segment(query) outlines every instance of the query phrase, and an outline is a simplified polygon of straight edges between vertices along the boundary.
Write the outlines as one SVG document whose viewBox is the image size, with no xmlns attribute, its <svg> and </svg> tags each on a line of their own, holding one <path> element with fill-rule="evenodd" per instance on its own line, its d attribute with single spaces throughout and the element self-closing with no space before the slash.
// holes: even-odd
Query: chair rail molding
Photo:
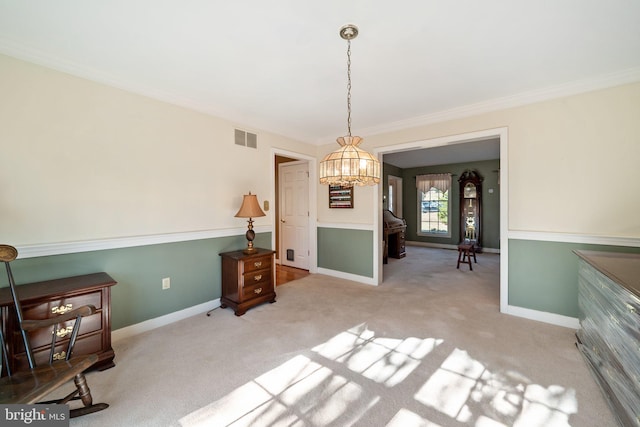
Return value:
<svg viewBox="0 0 640 427">
<path fill-rule="evenodd" d="M 246 233 L 246 227 L 215 230 L 210 230 L 149 235 L 143 236 L 134 236 L 105 239 L 70 242 L 55 243 L 28 245 L 16 246 L 19 253 L 19 259 L 75 253 L 95 251 L 109 249 L 116 249 L 132 247 L 189 241 L 243 235 Z M 256 226 L 254 229 L 256 233 L 272 232 L 272 226 Z"/>
</svg>

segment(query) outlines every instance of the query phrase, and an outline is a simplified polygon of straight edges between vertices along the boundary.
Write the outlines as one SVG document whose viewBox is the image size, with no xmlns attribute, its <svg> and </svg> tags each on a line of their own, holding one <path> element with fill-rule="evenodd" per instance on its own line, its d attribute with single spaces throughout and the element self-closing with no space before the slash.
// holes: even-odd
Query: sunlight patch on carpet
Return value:
<svg viewBox="0 0 640 427">
<path fill-rule="evenodd" d="M 231 426 L 235 427 L 263 425 L 326 425 L 334 423 L 341 425 L 352 425 L 369 409 L 377 403 L 379 396 L 369 393 L 358 384 L 303 356 L 297 356 L 283 364 L 238 388 L 221 399 L 184 417 L 180 421 L 181 426 Z"/>
<path fill-rule="evenodd" d="M 431 338 L 423 339 L 411 337 L 403 339 L 376 337 L 374 332 L 368 329 L 364 323 L 337 335 L 326 342 L 312 349 L 316 352 L 327 359 L 343 363 L 351 370 L 362 375 L 366 378 L 390 387 L 398 385 L 410 375 L 419 365 L 422 360 L 443 341 Z"/>
<path fill-rule="evenodd" d="M 409 337 L 404 339 L 379 337 L 364 323 L 338 334 L 307 352 L 296 356 L 239 387 L 220 399 L 180 419 L 180 425 L 184 427 L 217 426 L 236 427 L 249 426 L 280 426 L 293 427 L 334 425 L 351 426 L 359 422 L 374 406 L 392 404 L 385 390 L 406 392 L 405 397 L 394 402 L 399 406 L 392 420 L 386 421 L 386 427 L 441 427 L 428 417 L 441 421 L 446 416 L 454 422 L 477 427 L 562 427 L 569 426 L 569 417 L 578 411 L 575 390 L 556 385 L 546 387 L 533 383 L 522 374 L 515 371 L 492 372 L 481 362 L 473 358 L 465 350 L 454 348 L 434 371 L 421 370 L 419 384 L 404 383 L 423 363 L 429 357 L 444 357 L 445 350 L 436 355 L 432 353 L 444 343 L 443 339 Z"/>
<path fill-rule="evenodd" d="M 518 375 L 511 376 L 492 373 L 480 362 L 470 357 L 467 352 L 456 348 L 433 374 L 414 396 L 417 401 L 446 415 L 457 421 L 465 423 L 476 418 L 476 426 L 503 426 L 501 425 L 560 427 L 569 426 L 568 420 L 570 415 L 577 412 L 577 402 L 574 390 L 555 385 L 546 388 L 536 384 L 527 384 L 521 381 L 522 377 Z"/>
</svg>

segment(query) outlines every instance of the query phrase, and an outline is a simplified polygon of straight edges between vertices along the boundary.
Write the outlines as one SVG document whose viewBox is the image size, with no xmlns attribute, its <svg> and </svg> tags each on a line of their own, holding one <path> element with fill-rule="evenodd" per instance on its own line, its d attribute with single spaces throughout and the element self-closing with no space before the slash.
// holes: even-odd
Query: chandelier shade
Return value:
<svg viewBox="0 0 640 427">
<path fill-rule="evenodd" d="M 347 24 L 340 29 L 340 37 L 348 41 L 347 56 L 347 75 L 348 79 L 347 90 L 347 108 L 348 114 L 347 118 L 348 136 L 336 138 L 340 148 L 327 155 L 320 163 L 320 184 L 354 186 L 377 185 L 380 181 L 381 170 L 379 160 L 373 155 L 358 147 L 363 138 L 351 135 L 351 40 L 358 35 L 358 28 L 352 24 Z"/>
<path fill-rule="evenodd" d="M 330 153 L 320 162 L 320 184 L 352 186 L 355 185 L 361 186 L 378 184 L 380 180 L 380 163 L 373 155 L 358 147 L 363 138 L 356 136 L 347 136 L 336 139 L 338 143 L 341 147 L 337 150 Z"/>
</svg>

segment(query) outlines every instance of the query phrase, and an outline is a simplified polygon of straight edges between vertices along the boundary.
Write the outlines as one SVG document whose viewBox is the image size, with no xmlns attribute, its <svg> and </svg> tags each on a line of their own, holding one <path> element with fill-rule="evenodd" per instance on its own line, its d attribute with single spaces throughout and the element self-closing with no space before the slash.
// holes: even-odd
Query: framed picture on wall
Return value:
<svg viewBox="0 0 640 427">
<path fill-rule="evenodd" d="M 329 185 L 329 208 L 353 208 L 353 186 L 333 186 Z"/>
</svg>

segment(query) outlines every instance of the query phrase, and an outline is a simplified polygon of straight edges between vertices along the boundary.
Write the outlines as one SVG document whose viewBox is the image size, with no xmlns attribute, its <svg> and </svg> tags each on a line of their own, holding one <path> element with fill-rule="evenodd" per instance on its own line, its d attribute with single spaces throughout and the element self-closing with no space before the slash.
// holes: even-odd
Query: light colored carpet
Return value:
<svg viewBox="0 0 640 427">
<path fill-rule="evenodd" d="M 391 259 L 384 272 L 384 285 L 375 287 L 315 274 L 277 288 L 278 302 L 257 307 L 237 318 L 230 309 L 216 309 L 209 318 L 203 314 L 115 343 L 116 368 L 87 375 L 94 397 L 111 405 L 107 410 L 70 421 L 72 426 L 375 426 L 403 427 L 418 426 L 571 426 L 599 427 L 616 425 L 612 415 L 574 344 L 574 330 L 499 314 L 499 255 L 480 253 L 472 273 L 467 266 L 455 270 L 457 252 L 409 246 L 404 260 Z"/>
</svg>

